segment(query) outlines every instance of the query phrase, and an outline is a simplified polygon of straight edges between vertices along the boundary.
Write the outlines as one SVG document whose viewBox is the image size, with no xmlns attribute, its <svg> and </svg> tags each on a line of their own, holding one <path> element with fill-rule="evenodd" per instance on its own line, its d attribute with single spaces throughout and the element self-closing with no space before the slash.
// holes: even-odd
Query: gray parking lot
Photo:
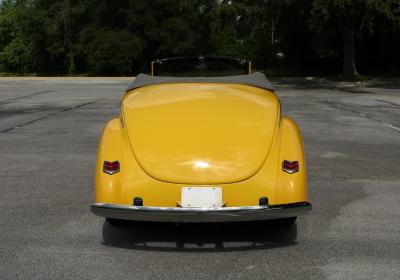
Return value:
<svg viewBox="0 0 400 280">
<path fill-rule="evenodd" d="M 284 113 L 297 121 L 303 133 L 308 166 L 310 199 L 314 207 L 310 215 L 298 219 L 297 224 L 289 228 L 283 228 L 270 223 L 254 223 L 203 225 L 182 225 L 155 223 L 132 224 L 124 228 L 113 228 L 101 218 L 95 216 L 89 212 L 98 139 L 106 120 L 118 114 L 120 98 L 129 79 L 41 79 L 27 80 L 2 78 L 0 85 L 0 279 L 250 279 L 400 279 L 400 83 L 382 83 L 366 86 L 357 86 L 308 80 L 277 80 L 277 92 L 281 99 Z"/>
</svg>

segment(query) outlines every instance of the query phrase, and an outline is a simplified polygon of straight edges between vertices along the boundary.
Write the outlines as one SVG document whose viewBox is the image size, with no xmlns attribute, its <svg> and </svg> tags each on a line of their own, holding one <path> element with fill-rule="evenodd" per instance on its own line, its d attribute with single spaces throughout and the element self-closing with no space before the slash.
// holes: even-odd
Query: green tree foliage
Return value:
<svg viewBox="0 0 400 280">
<path fill-rule="evenodd" d="M 133 62 L 139 57 L 142 51 L 142 44 L 141 40 L 130 33 L 126 30 L 112 30 L 95 26 L 86 27 L 82 35 L 82 47 L 81 52 L 86 57 L 88 65 L 88 70 L 93 73 L 106 74 L 108 73 L 119 74 L 129 73 L 131 71 Z"/>
<path fill-rule="evenodd" d="M 50 1 L 42 0 L 37 2 L 37 8 L 45 12 L 45 17 L 44 22 L 46 29 L 46 50 L 48 53 L 51 63 L 52 70 L 60 71 L 67 70 L 69 74 L 75 72 L 75 61 L 78 54 L 80 40 L 79 39 L 80 28 L 85 12 L 85 1 L 75 0 Z"/>
<path fill-rule="evenodd" d="M 141 71 L 146 71 L 150 61 L 160 57 L 198 55 L 216 55 L 241 57 L 253 60 L 259 69 L 285 69 L 283 73 L 310 74 L 319 73 L 357 75 L 357 66 L 361 73 L 376 73 L 378 68 L 399 73 L 400 57 L 400 29 L 398 23 L 400 8 L 399 0 L 152 0 L 2 0 L 0 4 L 0 72 L 51 74 L 73 74 L 82 73 L 108 75 L 136 74 Z"/>
<path fill-rule="evenodd" d="M 6 69 L 11 71 L 20 73 L 35 72 L 45 67 L 46 55 L 42 50 L 45 47 L 46 35 L 42 25 L 44 17 L 43 12 L 35 7 L 33 2 L 28 0 L 7 0 L 2 3 L 0 15 L 0 26 L 1 38 L 0 40 L 2 47 L 0 54 L 0 64 Z"/>
<path fill-rule="evenodd" d="M 343 59 L 342 70 L 343 75 L 348 76 L 354 76 L 358 75 L 356 66 L 355 45 L 356 38 L 362 35 L 363 31 L 373 32 L 376 22 L 376 18 L 381 16 L 394 23 L 399 22 L 400 10 L 400 2 L 397 0 L 314 0 L 311 14 L 311 27 L 319 34 L 324 33 L 331 34 L 340 33 L 341 53 Z M 334 26 L 336 30 L 332 30 Z"/>
</svg>

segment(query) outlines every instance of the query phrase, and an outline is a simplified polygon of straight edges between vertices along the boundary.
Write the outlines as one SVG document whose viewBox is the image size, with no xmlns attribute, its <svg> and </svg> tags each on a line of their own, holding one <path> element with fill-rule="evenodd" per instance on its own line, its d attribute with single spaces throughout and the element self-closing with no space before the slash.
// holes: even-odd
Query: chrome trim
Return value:
<svg viewBox="0 0 400 280">
<path fill-rule="evenodd" d="M 91 205 L 91 211 L 95 214 L 103 217 L 128 220 L 147 221 L 170 222 L 226 222 L 264 220 L 277 219 L 298 216 L 308 213 L 312 209 L 312 205 L 307 202 L 299 202 L 281 205 L 257 206 L 235 207 L 207 208 L 193 208 L 171 207 L 159 207 L 137 206 L 118 205 L 101 203 L 95 203 Z"/>
</svg>

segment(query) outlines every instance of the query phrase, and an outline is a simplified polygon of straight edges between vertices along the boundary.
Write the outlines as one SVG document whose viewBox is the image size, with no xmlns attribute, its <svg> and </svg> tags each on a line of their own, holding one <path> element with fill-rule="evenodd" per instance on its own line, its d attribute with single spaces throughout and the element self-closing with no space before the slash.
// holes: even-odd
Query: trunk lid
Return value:
<svg viewBox="0 0 400 280">
<path fill-rule="evenodd" d="M 280 112 L 279 102 L 274 93 L 254 87 L 234 84 L 200 83 L 178 83 L 149 86 L 133 90 L 124 97 L 122 104 L 124 123 L 132 150 L 139 164 L 146 173 L 154 178 L 165 182 L 202 185 L 232 183 L 241 181 L 251 177 L 260 169 L 267 157 L 274 138 Z"/>
</svg>

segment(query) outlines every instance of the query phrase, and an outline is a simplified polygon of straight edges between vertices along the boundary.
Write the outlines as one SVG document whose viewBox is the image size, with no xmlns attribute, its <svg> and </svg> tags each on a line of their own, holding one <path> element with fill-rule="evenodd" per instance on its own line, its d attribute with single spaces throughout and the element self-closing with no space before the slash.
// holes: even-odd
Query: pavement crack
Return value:
<svg viewBox="0 0 400 280">
<path fill-rule="evenodd" d="M 387 126 L 399 132 L 400 132 L 400 127 L 395 126 L 391 124 L 386 123 Z"/>
<path fill-rule="evenodd" d="M 383 103 L 389 105 L 393 108 L 395 108 L 400 107 L 400 104 L 393 102 L 388 101 L 380 99 L 377 99 L 378 102 Z"/>
<path fill-rule="evenodd" d="M 398 127 L 392 124 L 388 123 L 384 121 L 373 118 L 366 114 L 358 111 L 345 105 L 343 105 L 339 103 L 327 100 L 325 100 L 321 103 L 324 103 L 330 106 L 330 107 L 338 109 L 344 111 L 356 114 L 361 117 L 365 118 L 376 123 L 382 124 L 398 132 L 400 132 L 400 127 Z M 383 101 L 384 102 L 389 104 L 390 103 L 392 104 L 390 105 L 395 105 L 399 106 L 399 105 L 394 103 Z"/>
<path fill-rule="evenodd" d="M 55 91 L 38 91 L 40 92 L 35 92 L 31 94 L 23 96 L 10 99 L 0 101 L 0 105 L 2 105 L 14 102 L 14 101 L 30 97 L 41 94 L 50 93 Z"/>
<path fill-rule="evenodd" d="M 85 106 L 95 103 L 95 101 L 91 101 L 93 102 L 89 102 L 66 108 L 62 110 L 57 111 L 46 115 L 36 119 L 20 124 L 4 130 L 1 130 L 0 133 L 6 133 L 15 129 L 18 128 L 24 127 L 42 120 L 46 119 L 59 113 L 62 113 L 77 109 L 82 107 Z"/>
</svg>

